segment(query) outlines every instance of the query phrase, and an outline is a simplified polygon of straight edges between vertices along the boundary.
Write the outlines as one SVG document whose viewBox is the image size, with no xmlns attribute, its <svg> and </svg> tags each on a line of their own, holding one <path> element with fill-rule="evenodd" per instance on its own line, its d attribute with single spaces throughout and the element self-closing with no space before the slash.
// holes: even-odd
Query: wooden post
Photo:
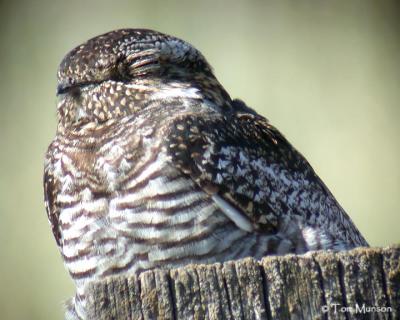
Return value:
<svg viewBox="0 0 400 320">
<path fill-rule="evenodd" d="M 260 261 L 249 258 L 220 264 L 204 265 L 190 265 L 177 269 L 148 271 L 136 276 L 119 276 L 91 283 L 87 288 L 88 304 L 88 319 L 400 319 L 400 246 L 385 248 L 360 248 L 345 252 L 320 251 L 301 255 L 269 256 Z"/>
</svg>

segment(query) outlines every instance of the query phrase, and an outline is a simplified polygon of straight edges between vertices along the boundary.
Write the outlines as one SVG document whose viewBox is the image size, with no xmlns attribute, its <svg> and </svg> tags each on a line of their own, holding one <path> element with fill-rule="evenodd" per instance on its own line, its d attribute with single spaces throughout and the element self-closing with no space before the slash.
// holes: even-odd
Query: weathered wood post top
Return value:
<svg viewBox="0 0 400 320">
<path fill-rule="evenodd" d="M 203 265 L 189 265 L 180 269 L 146 271 L 139 276 L 122 276 L 91 283 L 87 288 L 86 294 L 90 296 L 88 310 L 90 319 L 400 319 L 400 245 L 387 248 L 361 248 L 346 252 L 319 251 L 301 255 L 269 256 L 259 261 L 250 258 L 221 264 Z"/>
</svg>

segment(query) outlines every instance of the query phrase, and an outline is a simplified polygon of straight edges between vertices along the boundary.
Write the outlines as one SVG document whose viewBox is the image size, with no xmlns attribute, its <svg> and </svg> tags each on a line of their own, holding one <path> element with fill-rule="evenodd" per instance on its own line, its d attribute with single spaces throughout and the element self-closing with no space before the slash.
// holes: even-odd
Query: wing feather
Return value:
<svg viewBox="0 0 400 320">
<path fill-rule="evenodd" d="M 44 201 L 49 223 L 58 246 L 61 247 L 61 234 L 59 225 L 59 221 L 60 209 L 57 204 L 56 200 L 58 195 L 60 191 L 60 185 L 53 172 L 51 163 L 47 156 L 46 160 L 43 180 L 44 194 Z"/>
<path fill-rule="evenodd" d="M 177 115 L 166 133 L 166 147 L 174 165 L 179 168 L 212 196 L 217 205 L 242 229 L 250 231 L 254 228 L 274 233 L 278 229 L 281 215 L 289 216 L 293 214 L 306 216 L 313 209 L 311 201 L 320 204 L 321 199 L 311 199 L 316 196 L 321 198 L 327 196 L 324 186 L 303 156 L 295 150 L 285 138 L 264 118 L 241 102 L 235 102 L 239 105 L 234 112 L 223 114 L 215 112 Z"/>
</svg>

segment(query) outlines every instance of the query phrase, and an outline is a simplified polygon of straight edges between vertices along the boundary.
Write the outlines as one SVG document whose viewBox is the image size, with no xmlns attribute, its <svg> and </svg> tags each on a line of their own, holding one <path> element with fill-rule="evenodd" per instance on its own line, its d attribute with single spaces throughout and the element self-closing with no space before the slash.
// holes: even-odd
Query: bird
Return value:
<svg viewBox="0 0 400 320">
<path fill-rule="evenodd" d="M 57 123 L 56 135 L 45 155 L 44 183 L 45 205 L 52 232 L 66 267 L 76 286 L 76 293 L 67 307 L 67 319 L 86 319 L 84 288 L 89 282 L 121 274 L 139 274 L 146 270 L 176 268 L 192 263 L 213 263 L 249 257 L 260 259 L 267 255 L 301 254 L 316 250 L 344 250 L 369 245 L 350 218 L 307 161 L 269 121 L 241 100 L 232 98 L 217 79 L 212 68 L 200 51 L 184 40 L 149 29 L 118 29 L 93 38 L 73 49 L 63 59 L 57 71 Z"/>
</svg>

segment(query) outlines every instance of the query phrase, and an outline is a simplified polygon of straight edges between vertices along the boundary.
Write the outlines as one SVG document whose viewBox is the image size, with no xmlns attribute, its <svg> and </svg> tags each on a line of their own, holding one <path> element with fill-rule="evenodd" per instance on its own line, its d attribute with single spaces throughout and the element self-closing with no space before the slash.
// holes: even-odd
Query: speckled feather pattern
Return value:
<svg viewBox="0 0 400 320">
<path fill-rule="evenodd" d="M 240 100 L 232 100 L 215 77 L 210 66 L 200 52 L 184 41 L 155 31 L 140 29 L 124 29 L 114 31 L 89 40 L 68 53 L 61 63 L 58 73 L 58 121 L 57 134 L 46 154 L 44 179 L 45 203 L 52 230 L 67 268 L 77 287 L 77 293 L 68 306 L 67 319 L 86 319 L 84 287 L 90 281 L 122 273 L 136 274 L 148 269 L 177 267 L 192 263 L 213 263 L 251 256 L 258 259 L 269 254 L 301 253 L 319 249 L 343 250 L 368 245 L 350 219 L 302 155 L 264 118 Z"/>
</svg>

